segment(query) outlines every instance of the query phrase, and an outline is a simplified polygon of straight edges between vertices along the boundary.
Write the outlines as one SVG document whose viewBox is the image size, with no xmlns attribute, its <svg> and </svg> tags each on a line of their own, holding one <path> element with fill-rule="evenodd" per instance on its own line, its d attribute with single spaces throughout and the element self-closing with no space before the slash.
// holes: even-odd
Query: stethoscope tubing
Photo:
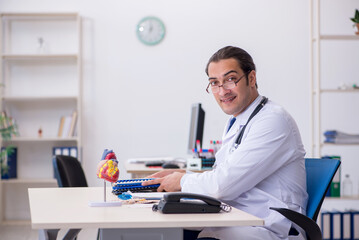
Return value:
<svg viewBox="0 0 359 240">
<path fill-rule="evenodd" d="M 264 96 L 263 97 L 261 101 L 252 113 L 248 119 L 246 123 L 241 130 L 241 131 L 237 137 L 237 138 L 230 150 L 231 153 L 238 148 L 238 147 L 241 143 L 242 138 L 246 127 L 250 121 L 264 106 L 268 101 L 268 98 Z"/>
</svg>

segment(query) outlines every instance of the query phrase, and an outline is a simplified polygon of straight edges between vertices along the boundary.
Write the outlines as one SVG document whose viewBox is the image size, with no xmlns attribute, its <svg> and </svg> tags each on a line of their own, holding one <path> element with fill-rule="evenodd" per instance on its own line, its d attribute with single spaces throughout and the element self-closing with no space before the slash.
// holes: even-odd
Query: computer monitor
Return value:
<svg viewBox="0 0 359 240">
<path fill-rule="evenodd" d="M 188 154 L 192 154 L 192 149 L 196 148 L 195 145 L 196 145 L 196 141 L 199 140 L 202 148 L 203 133 L 205 116 L 205 112 L 202 108 L 200 103 L 196 103 L 192 105 L 191 111 L 190 128 L 188 144 Z"/>
</svg>

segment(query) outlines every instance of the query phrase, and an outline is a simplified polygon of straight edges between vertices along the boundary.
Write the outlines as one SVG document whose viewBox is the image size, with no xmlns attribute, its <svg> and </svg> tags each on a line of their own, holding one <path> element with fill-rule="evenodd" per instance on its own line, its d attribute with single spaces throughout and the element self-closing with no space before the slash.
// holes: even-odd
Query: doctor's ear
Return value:
<svg viewBox="0 0 359 240">
<path fill-rule="evenodd" d="M 249 86 L 256 86 L 256 73 L 253 69 L 248 75 L 248 82 Z"/>
</svg>

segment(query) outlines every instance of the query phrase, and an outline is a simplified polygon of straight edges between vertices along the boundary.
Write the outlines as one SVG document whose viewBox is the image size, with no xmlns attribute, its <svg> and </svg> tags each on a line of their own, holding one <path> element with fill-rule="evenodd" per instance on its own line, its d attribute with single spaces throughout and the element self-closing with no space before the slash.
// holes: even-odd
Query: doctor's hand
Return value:
<svg viewBox="0 0 359 240">
<path fill-rule="evenodd" d="M 145 178 L 161 178 L 166 176 L 175 172 L 179 172 L 184 173 L 187 171 L 180 169 L 182 170 L 176 169 L 167 169 L 160 171 L 153 174 Z"/>
<path fill-rule="evenodd" d="M 186 173 L 184 172 L 174 172 L 164 177 L 146 181 L 141 184 L 144 186 L 155 184 L 160 184 L 160 185 L 157 190 L 159 192 L 164 192 L 162 191 L 169 192 L 174 192 L 179 191 L 181 190 L 181 186 L 180 183 L 182 176 Z"/>
</svg>

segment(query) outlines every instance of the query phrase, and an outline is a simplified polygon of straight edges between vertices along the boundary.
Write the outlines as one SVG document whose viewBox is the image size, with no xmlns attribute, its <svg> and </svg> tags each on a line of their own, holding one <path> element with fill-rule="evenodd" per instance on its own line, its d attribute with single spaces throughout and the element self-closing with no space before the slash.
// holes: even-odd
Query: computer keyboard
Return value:
<svg viewBox="0 0 359 240">
<path fill-rule="evenodd" d="M 142 157 L 140 158 L 134 158 L 128 159 L 128 163 L 140 163 L 157 162 L 167 162 L 174 161 L 177 159 L 173 157 Z"/>
</svg>

